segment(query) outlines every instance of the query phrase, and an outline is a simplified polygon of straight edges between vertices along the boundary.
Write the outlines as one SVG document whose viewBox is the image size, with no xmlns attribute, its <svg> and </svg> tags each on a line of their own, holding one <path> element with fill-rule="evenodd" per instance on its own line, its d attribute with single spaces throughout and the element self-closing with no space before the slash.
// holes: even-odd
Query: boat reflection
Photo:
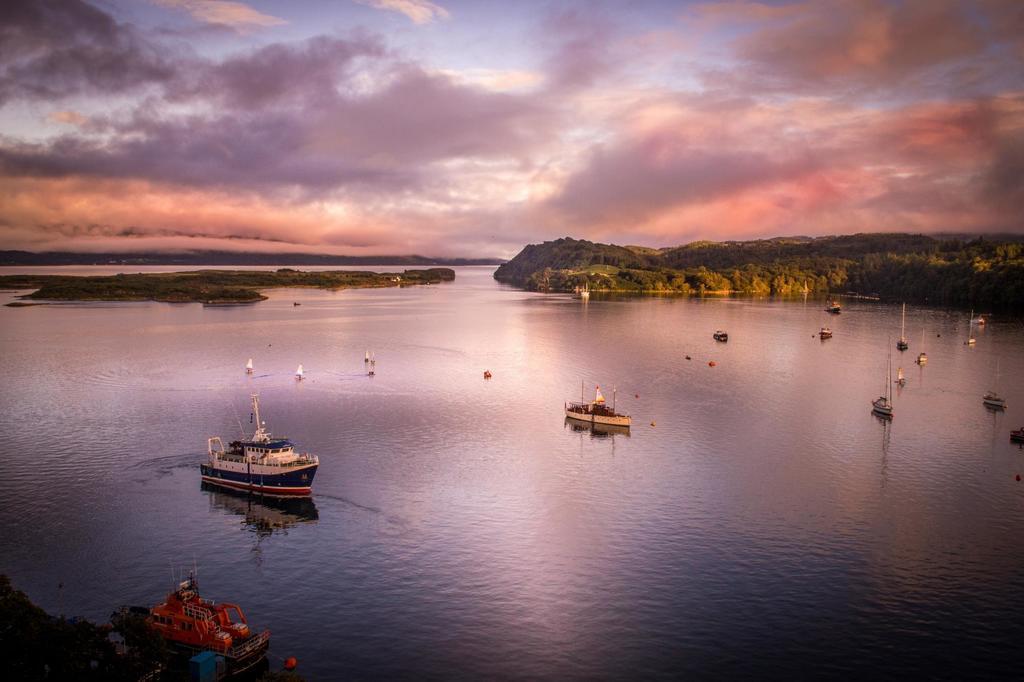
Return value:
<svg viewBox="0 0 1024 682">
<path fill-rule="evenodd" d="M 590 432 L 591 438 L 605 438 L 612 437 L 616 435 L 630 437 L 630 428 L 627 426 L 623 426 L 583 422 L 566 417 L 564 420 L 564 425 L 570 428 L 575 433 L 579 433 Z"/>
<path fill-rule="evenodd" d="M 314 522 L 318 520 L 318 511 L 311 497 L 285 498 L 269 497 L 250 494 L 243 491 L 233 491 L 203 482 L 201 487 L 209 496 L 211 508 L 225 510 L 244 518 L 245 525 L 259 536 L 264 537 L 283 531 L 302 523 Z"/>
</svg>

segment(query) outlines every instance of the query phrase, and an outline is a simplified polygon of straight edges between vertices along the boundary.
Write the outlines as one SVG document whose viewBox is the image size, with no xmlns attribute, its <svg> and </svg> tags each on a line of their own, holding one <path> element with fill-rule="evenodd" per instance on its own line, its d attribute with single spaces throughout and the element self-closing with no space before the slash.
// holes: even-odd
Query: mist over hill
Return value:
<svg viewBox="0 0 1024 682">
<path fill-rule="evenodd" d="M 440 265 L 446 266 L 465 265 L 496 265 L 502 263 L 504 259 L 488 258 L 437 258 L 413 255 L 349 256 L 324 254 L 240 252 L 214 250 L 154 253 L 138 252 L 110 252 L 98 253 L 76 252 L 35 252 L 8 250 L 0 252 L 0 266 L 36 265 L 46 266 L 59 265 L 179 265 L 316 265 L 327 266 L 350 265 Z"/>
</svg>

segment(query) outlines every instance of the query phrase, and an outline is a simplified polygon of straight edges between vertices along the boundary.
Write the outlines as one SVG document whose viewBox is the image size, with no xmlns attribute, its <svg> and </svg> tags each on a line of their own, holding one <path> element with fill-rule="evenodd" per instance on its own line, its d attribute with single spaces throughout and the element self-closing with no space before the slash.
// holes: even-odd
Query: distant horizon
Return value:
<svg viewBox="0 0 1024 682">
<path fill-rule="evenodd" d="M 20 254 L 41 257 L 72 257 L 104 259 L 135 259 L 148 258 L 169 260 L 178 257 L 184 260 L 189 256 L 214 258 L 219 257 L 256 260 L 281 259 L 281 265 L 316 265 L 318 260 L 323 262 L 349 260 L 356 264 L 451 264 L 458 261 L 471 261 L 467 264 L 496 265 L 509 261 L 511 257 L 454 255 L 450 256 L 436 256 L 413 253 L 402 254 L 388 253 L 358 255 L 342 253 L 314 253 L 306 251 L 258 251 L 226 248 L 208 249 L 182 247 L 168 250 L 142 250 L 134 249 L 101 251 L 60 249 L 41 251 L 18 249 L 0 249 L 0 266 L 18 264 L 3 262 Z M 1009 241 L 1024 241 L 1024 235 L 1010 232 L 973 233 L 969 232 L 943 232 L 894 231 L 890 232 L 848 232 L 818 235 L 794 234 L 782 234 L 751 239 L 701 239 L 660 246 L 651 246 L 646 244 L 605 242 L 580 236 L 564 235 L 531 242 L 540 243 L 565 239 L 583 240 L 617 246 L 660 250 L 676 248 L 702 242 L 731 243 L 796 239 L 817 240 L 867 234 L 919 235 L 939 240 L 970 240 L 982 238 Z M 300 262 L 301 258 L 310 258 L 308 263 Z M 523 243 L 519 250 L 529 244 Z"/>
</svg>

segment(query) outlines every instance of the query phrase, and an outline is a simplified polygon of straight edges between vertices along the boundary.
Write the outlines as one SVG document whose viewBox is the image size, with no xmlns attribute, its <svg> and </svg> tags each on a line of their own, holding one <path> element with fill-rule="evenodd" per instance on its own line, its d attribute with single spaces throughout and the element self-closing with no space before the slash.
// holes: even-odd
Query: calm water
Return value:
<svg viewBox="0 0 1024 682">
<path fill-rule="evenodd" d="M 459 268 L 457 282 L 440 286 L 358 291 L 277 290 L 268 301 L 247 308 L 142 303 L 0 308 L 0 413 L 6 493 L 0 500 L 0 569 L 44 608 L 103 620 L 119 604 L 153 604 L 169 589 L 171 570 L 197 563 L 205 595 L 242 604 L 251 622 L 272 629 L 272 664 L 294 655 L 308 680 L 380 676 L 414 677 L 861 676 L 1017 676 L 1024 647 L 1024 481 L 1024 451 L 1008 442 L 1009 430 L 1024 424 L 1024 325 L 996 318 L 966 348 L 966 313 L 909 309 L 910 351 L 892 358 L 907 374 L 890 426 L 870 415 L 870 401 L 883 390 L 886 355 L 899 333 L 899 309 L 881 304 L 848 302 L 841 317 L 826 316 L 822 302 L 663 298 L 578 301 L 505 289 L 491 279 L 492 268 Z M 198 469 L 209 435 L 236 436 L 257 390 L 269 427 L 322 458 L 312 503 L 273 507 L 201 488 Z M 581 380 L 602 386 L 634 420 L 633 434 L 597 437 L 564 424 L 561 403 L 579 396 Z M 997 362 L 1007 413 L 987 412 L 980 396 L 997 382 Z M 364 376 L 363 350 L 377 354 L 377 377 Z M 811 334 L 829 323 L 836 337 L 823 343 Z M 928 366 L 913 365 L 923 333 Z M 717 327 L 730 331 L 728 345 L 711 340 Z M 299 385 L 291 374 L 301 361 L 309 378 Z M 249 356 L 255 358 L 256 376 L 243 374 Z"/>
</svg>

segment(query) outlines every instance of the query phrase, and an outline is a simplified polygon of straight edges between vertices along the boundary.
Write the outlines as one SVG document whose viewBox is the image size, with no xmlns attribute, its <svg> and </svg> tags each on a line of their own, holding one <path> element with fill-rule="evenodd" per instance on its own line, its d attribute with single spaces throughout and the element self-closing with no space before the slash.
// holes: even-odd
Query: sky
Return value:
<svg viewBox="0 0 1024 682">
<path fill-rule="evenodd" d="M 692 241 L 871 232 L 1024 232 L 1024 2 L 1017 0 L 830 0 L 753 2 L 364 0 L 4 0 L 0 5 L 0 250 L 157 251 L 200 249 L 351 254 L 510 257 L 527 243 L 566 236 L 663 248 Z"/>
</svg>

